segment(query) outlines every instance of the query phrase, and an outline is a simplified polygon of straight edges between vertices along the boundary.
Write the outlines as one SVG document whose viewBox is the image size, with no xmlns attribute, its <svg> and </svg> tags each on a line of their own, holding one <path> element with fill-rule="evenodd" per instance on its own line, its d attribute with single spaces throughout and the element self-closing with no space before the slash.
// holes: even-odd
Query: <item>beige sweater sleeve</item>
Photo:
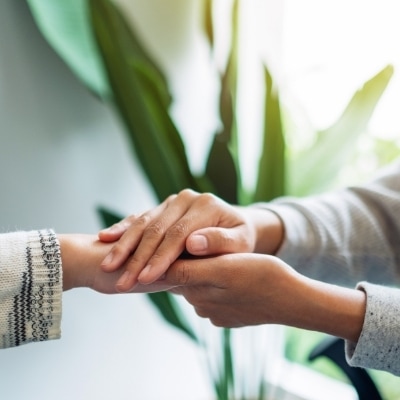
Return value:
<svg viewBox="0 0 400 400">
<path fill-rule="evenodd" d="M 62 275 L 60 249 L 59 243 L 54 232 L 50 230 L 19 232 L 0 234 L 0 348 L 12 347 L 34 342 L 60 338 L 62 287 Z"/>
</svg>

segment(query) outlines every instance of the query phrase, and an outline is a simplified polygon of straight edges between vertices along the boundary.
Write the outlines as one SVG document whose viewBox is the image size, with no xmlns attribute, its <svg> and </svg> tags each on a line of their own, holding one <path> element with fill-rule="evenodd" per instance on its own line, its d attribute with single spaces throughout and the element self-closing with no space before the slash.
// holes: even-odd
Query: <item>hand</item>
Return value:
<svg viewBox="0 0 400 400">
<path fill-rule="evenodd" d="M 102 269 L 109 272 L 115 271 L 126 262 L 126 271 L 117 283 L 118 291 L 129 291 L 138 282 L 142 284 L 150 284 L 160 278 L 174 261 L 184 252 L 199 256 L 211 255 L 240 252 L 275 252 L 282 240 L 283 230 L 281 222 L 275 214 L 266 210 L 257 208 L 232 206 L 212 194 L 200 194 L 191 190 L 185 190 L 176 195 L 171 196 L 157 207 L 138 216 L 130 216 L 114 226 L 99 233 L 99 239 L 105 242 L 112 242 L 118 240 L 110 253 L 102 263 Z"/>
<path fill-rule="evenodd" d="M 362 291 L 339 287 L 310 279 L 301 275 L 281 260 L 272 256 L 253 254 L 231 254 L 210 258 L 176 261 L 166 273 L 165 282 L 175 287 L 171 292 L 183 295 L 194 307 L 199 316 L 209 318 L 214 325 L 226 327 L 238 327 L 263 324 L 280 324 L 324 332 L 356 342 L 362 329 L 365 312 L 365 295 Z"/>
<path fill-rule="evenodd" d="M 100 242 L 95 235 L 75 234 L 57 235 L 60 243 L 63 274 L 63 290 L 65 291 L 73 288 L 82 287 L 87 287 L 99 292 L 107 294 L 117 293 L 116 288 L 116 283 L 124 271 L 117 271 L 113 273 L 106 273 L 99 267 L 102 260 L 111 249 L 112 245 Z M 159 291 L 171 288 L 171 286 L 161 282 L 150 285 L 137 285 L 134 290 L 135 293 Z"/>
</svg>

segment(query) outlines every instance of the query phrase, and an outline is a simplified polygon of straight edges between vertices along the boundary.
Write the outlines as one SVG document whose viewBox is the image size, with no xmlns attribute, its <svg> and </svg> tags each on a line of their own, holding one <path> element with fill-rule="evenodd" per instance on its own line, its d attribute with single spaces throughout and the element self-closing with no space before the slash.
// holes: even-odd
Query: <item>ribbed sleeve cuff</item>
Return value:
<svg viewBox="0 0 400 400">
<path fill-rule="evenodd" d="M 28 237 L 28 247 L 31 252 L 31 262 L 33 274 L 32 285 L 32 314 L 31 329 L 28 330 L 33 341 L 41 341 L 61 338 L 62 292 L 62 275 L 60 245 L 58 240 L 54 232 L 50 230 L 37 231 L 29 232 Z"/>
<path fill-rule="evenodd" d="M 32 342 L 58 339 L 61 335 L 62 285 L 62 275 L 60 246 L 55 233 L 51 230 L 40 230 L 42 231 L 18 232 L 0 235 L 0 348 L 13 347 Z"/>
<path fill-rule="evenodd" d="M 396 375 L 400 375 L 400 290 L 364 282 L 357 284 L 357 289 L 365 291 L 367 297 L 366 312 L 362 331 L 358 342 L 354 343 L 347 341 L 345 347 L 347 361 L 351 366 L 376 369 L 387 371 Z"/>
</svg>

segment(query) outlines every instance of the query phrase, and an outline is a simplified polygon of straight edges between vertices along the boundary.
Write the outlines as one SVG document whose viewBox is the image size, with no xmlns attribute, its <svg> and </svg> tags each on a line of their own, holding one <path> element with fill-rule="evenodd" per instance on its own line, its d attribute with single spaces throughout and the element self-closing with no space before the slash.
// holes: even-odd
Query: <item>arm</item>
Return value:
<svg viewBox="0 0 400 400">
<path fill-rule="evenodd" d="M 361 280 L 368 280 L 375 283 L 386 284 L 400 283 L 400 247 L 397 242 L 400 235 L 400 163 L 395 163 L 381 172 L 374 180 L 362 186 L 349 188 L 336 192 L 300 199 L 283 198 L 269 204 L 259 204 L 277 213 L 284 223 L 285 237 L 277 255 L 303 273 L 314 278 L 346 285 L 352 285 Z"/>
<path fill-rule="evenodd" d="M 176 261 L 166 273 L 166 282 L 172 286 L 176 286 L 172 291 L 185 297 L 187 301 L 193 305 L 198 315 L 210 319 L 214 325 L 228 327 L 237 327 L 262 324 L 280 324 L 322 332 L 346 339 L 346 356 L 349 363 L 353 366 L 383 370 L 400 376 L 399 344 L 400 340 L 400 290 L 360 282 L 356 290 L 315 280 L 300 274 L 278 258 L 270 256 L 250 254 L 231 254 L 210 258 Z"/>
<path fill-rule="evenodd" d="M 117 289 L 122 292 L 129 291 L 139 283 L 145 285 L 151 284 L 161 277 L 175 260 L 185 251 L 196 256 L 200 256 L 242 252 L 274 252 L 282 242 L 283 230 L 281 221 L 275 213 L 253 207 L 232 206 L 210 193 L 199 194 L 191 190 L 184 190 L 177 195 L 171 196 L 157 207 L 139 215 L 132 215 L 111 227 L 100 232 L 99 239 L 104 242 L 116 242 L 102 264 L 103 271 L 114 272 L 123 266 L 125 272 L 117 284 Z"/>
<path fill-rule="evenodd" d="M 199 316 L 209 318 L 216 326 L 235 327 L 263 324 L 279 324 L 327 333 L 356 342 L 362 329 L 365 310 L 365 296 L 364 292 L 325 283 L 308 278 L 298 273 L 277 257 L 252 254 L 232 254 L 205 259 L 179 260 L 167 271 L 166 282 L 176 286 L 172 291 L 181 294 L 192 304 Z"/>
<path fill-rule="evenodd" d="M 121 275 L 121 271 L 109 274 L 102 271 L 100 267 L 100 262 L 111 249 L 111 245 L 99 242 L 96 236 L 79 234 L 57 235 L 51 230 L 35 231 L 0 234 L 0 348 L 12 347 L 33 342 L 50 340 L 60 338 L 60 332 L 62 308 L 62 291 L 80 287 L 87 287 L 102 293 L 116 293 L 115 286 Z M 168 288 L 160 284 L 136 288 L 136 292 L 163 290 Z"/>
<path fill-rule="evenodd" d="M 209 194 L 201 194 L 186 190 L 168 199 L 158 207 L 137 216 L 133 215 L 110 228 L 99 233 L 99 240 L 116 243 L 102 264 L 104 271 L 115 271 L 127 261 L 126 272 L 118 283 L 118 291 L 128 291 L 138 282 L 148 284 L 158 279 L 184 250 L 198 256 L 243 252 L 254 252 L 266 254 L 276 254 L 308 276 L 330 282 L 353 285 L 359 280 L 368 279 L 378 283 L 399 282 L 400 248 L 396 239 L 400 236 L 400 161 L 381 172 L 374 180 L 363 186 L 350 188 L 329 194 L 299 199 L 282 198 L 272 203 L 257 204 L 249 207 L 232 206 Z"/>
</svg>

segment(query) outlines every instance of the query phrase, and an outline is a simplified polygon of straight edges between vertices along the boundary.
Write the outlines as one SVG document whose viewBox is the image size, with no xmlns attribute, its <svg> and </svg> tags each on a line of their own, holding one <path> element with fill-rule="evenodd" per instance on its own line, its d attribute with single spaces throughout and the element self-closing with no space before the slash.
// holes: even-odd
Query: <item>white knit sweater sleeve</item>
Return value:
<svg viewBox="0 0 400 400">
<path fill-rule="evenodd" d="M 62 275 L 60 249 L 58 239 L 52 230 L 41 231 L 19 232 L 0 234 L 0 348 L 12 347 L 34 342 L 60 338 L 62 286 Z"/>
<path fill-rule="evenodd" d="M 332 283 L 350 286 L 357 285 L 358 290 L 364 290 L 367 295 L 367 306 L 362 333 L 357 344 L 346 343 L 346 356 L 350 365 L 385 370 L 400 376 L 400 289 L 396 288 L 400 282 L 400 161 L 383 170 L 374 180 L 362 186 L 349 188 L 333 193 L 301 199 L 281 198 L 271 204 L 262 205 L 277 213 L 283 221 L 285 228 L 285 240 L 277 255 L 300 272 L 310 277 Z"/>
</svg>

